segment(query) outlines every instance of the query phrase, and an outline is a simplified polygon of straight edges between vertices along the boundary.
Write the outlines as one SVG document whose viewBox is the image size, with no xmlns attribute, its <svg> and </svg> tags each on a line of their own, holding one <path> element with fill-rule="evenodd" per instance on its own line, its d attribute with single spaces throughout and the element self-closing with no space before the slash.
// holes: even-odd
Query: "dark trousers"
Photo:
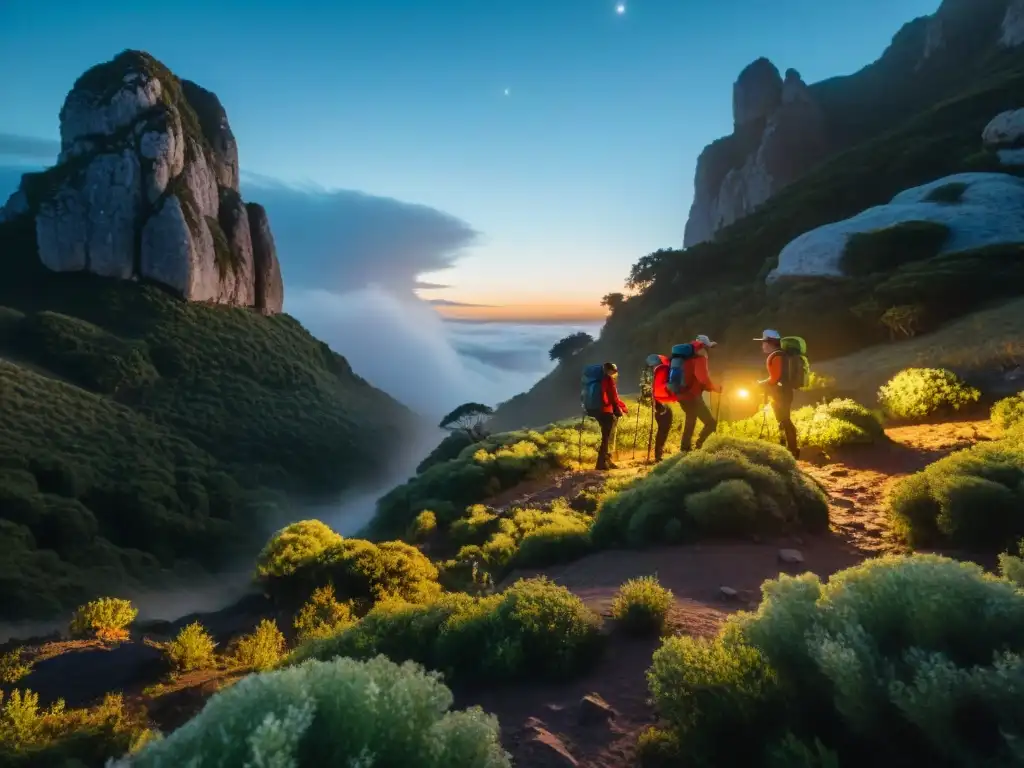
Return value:
<svg viewBox="0 0 1024 768">
<path fill-rule="evenodd" d="M 799 455 L 799 449 L 797 439 L 797 431 L 791 417 L 794 394 L 794 390 L 787 388 L 779 388 L 771 393 L 771 403 L 773 412 L 780 428 L 780 443 L 787 448 L 795 457 Z"/>
<path fill-rule="evenodd" d="M 607 469 L 611 460 L 610 449 L 617 421 L 617 417 L 612 413 L 608 413 L 600 411 L 587 411 L 588 415 L 597 420 L 601 430 L 601 442 L 598 454 L 596 469 Z"/>
<path fill-rule="evenodd" d="M 710 409 L 701 395 L 690 400 L 679 401 L 685 416 L 681 445 L 681 451 L 689 451 L 697 419 L 702 422 L 702 430 L 697 439 L 695 447 L 699 449 L 710 435 L 716 430 L 717 424 Z"/>
<path fill-rule="evenodd" d="M 654 418 L 657 428 L 654 444 L 654 455 L 655 461 L 661 461 L 663 457 L 664 447 L 673 423 L 673 415 L 671 407 L 663 403 L 654 402 Z"/>
</svg>

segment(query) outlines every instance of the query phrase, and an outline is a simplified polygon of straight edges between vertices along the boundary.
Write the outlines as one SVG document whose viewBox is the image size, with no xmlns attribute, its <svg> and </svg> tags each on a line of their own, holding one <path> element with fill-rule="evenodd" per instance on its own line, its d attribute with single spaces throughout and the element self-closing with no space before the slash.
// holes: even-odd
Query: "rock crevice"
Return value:
<svg viewBox="0 0 1024 768">
<path fill-rule="evenodd" d="M 282 311 L 283 287 L 270 225 L 261 206 L 254 229 L 252 212 L 239 194 L 239 168 L 237 144 L 220 101 L 216 95 L 187 80 L 180 80 L 147 53 L 126 50 L 109 62 L 92 67 L 77 80 L 60 111 L 61 150 L 57 165 L 43 172 L 24 175 L 20 188 L 0 211 L 0 219 L 34 215 L 39 259 L 52 271 L 85 271 L 109 278 L 155 281 L 191 300 L 253 307 L 270 314 Z"/>
</svg>

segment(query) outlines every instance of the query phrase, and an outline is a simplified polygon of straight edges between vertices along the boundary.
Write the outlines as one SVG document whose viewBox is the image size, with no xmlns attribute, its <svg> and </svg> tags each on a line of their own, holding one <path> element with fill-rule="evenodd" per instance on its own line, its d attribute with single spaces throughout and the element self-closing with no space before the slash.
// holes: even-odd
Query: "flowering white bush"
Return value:
<svg viewBox="0 0 1024 768">
<path fill-rule="evenodd" d="M 151 742 L 135 755 L 126 757 L 113 768 L 234 768 L 241 766 L 261 768 L 407 766 L 421 768 L 504 768 L 512 764 L 500 745 L 498 721 L 477 708 L 449 713 L 454 697 L 438 676 L 408 662 L 400 666 L 381 656 L 365 662 L 340 657 L 329 662 L 309 661 L 288 669 L 251 675 L 215 695 L 195 718 L 163 740 Z"/>
</svg>

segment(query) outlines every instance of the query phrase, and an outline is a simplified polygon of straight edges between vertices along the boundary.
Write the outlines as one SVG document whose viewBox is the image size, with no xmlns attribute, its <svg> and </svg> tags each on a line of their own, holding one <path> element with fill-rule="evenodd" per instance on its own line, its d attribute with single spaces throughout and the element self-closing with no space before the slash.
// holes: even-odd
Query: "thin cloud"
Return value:
<svg viewBox="0 0 1024 768">
<path fill-rule="evenodd" d="M 433 306 L 446 307 L 491 307 L 494 305 L 467 303 L 444 299 L 430 299 L 425 302 Z"/>
<path fill-rule="evenodd" d="M 467 223 L 456 217 L 428 206 L 410 203 L 351 190 L 328 190 L 311 185 L 291 186 L 247 174 L 243 176 L 244 198 L 261 203 L 267 210 L 277 245 L 285 281 L 290 285 L 342 293 L 373 286 L 404 293 L 424 287 L 419 275 L 451 268 L 479 234 Z"/>
<path fill-rule="evenodd" d="M 50 163 L 54 162 L 60 151 L 60 142 L 55 140 L 15 134 L 0 133 L 0 156 L 6 156 L 20 159 L 24 161 Z"/>
</svg>

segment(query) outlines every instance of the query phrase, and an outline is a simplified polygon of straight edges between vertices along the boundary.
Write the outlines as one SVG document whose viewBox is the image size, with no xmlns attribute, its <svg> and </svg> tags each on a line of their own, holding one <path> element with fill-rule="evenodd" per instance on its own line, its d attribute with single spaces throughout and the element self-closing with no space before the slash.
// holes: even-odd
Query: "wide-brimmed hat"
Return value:
<svg viewBox="0 0 1024 768">
<path fill-rule="evenodd" d="M 765 329 L 762 334 L 761 338 L 752 339 L 755 341 L 762 342 L 777 342 L 781 340 L 781 335 L 778 331 L 770 329 Z"/>
</svg>

